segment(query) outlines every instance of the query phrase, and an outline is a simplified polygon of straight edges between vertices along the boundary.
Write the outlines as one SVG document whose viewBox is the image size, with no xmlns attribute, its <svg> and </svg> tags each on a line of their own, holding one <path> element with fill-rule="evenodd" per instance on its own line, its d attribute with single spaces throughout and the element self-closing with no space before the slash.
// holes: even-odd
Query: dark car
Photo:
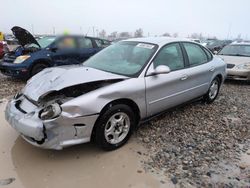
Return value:
<svg viewBox="0 0 250 188">
<path fill-rule="evenodd" d="M 9 50 L 8 46 L 4 41 L 0 41 L 0 59 L 3 58 L 4 54 L 8 52 Z"/>
<path fill-rule="evenodd" d="M 11 29 L 14 35 L 19 42 L 20 46 L 18 46 L 15 50 L 10 52 L 5 55 L 0 65 L 0 70 L 3 74 L 17 78 L 26 79 L 34 75 L 42 70 L 47 67 L 66 65 L 78 64 L 83 62 L 90 57 L 108 45 L 107 41 L 97 38 L 90 37 L 77 35 L 53 36 L 47 36 L 40 38 L 42 39 L 37 40 L 26 30 L 20 27 L 15 26 Z"/>
<path fill-rule="evenodd" d="M 214 53 L 214 52 L 218 52 L 219 51 L 224 47 L 232 42 L 231 40 L 212 40 L 208 42 L 206 46 L 210 51 Z"/>
</svg>

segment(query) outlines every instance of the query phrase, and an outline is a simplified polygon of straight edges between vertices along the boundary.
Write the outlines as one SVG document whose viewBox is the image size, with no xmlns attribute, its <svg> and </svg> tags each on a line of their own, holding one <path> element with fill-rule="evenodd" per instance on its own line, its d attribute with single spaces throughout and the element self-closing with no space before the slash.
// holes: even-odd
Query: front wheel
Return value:
<svg viewBox="0 0 250 188">
<path fill-rule="evenodd" d="M 213 102 L 217 97 L 219 92 L 220 86 L 221 83 L 219 78 L 217 76 L 211 83 L 208 91 L 204 96 L 204 98 L 203 96 L 205 102 L 209 104 Z"/>
<path fill-rule="evenodd" d="M 96 143 L 102 148 L 106 150 L 113 150 L 118 148 L 125 144 L 128 140 L 131 135 L 136 123 L 136 119 L 134 114 L 130 107 L 126 105 L 120 104 L 112 106 L 107 110 L 107 111 L 102 114 L 97 123 L 96 132 Z"/>
<path fill-rule="evenodd" d="M 39 64 L 35 64 L 32 69 L 31 72 L 31 76 L 33 76 L 38 73 L 49 66 L 45 65 L 47 64 L 41 63 L 37 63 Z"/>
</svg>

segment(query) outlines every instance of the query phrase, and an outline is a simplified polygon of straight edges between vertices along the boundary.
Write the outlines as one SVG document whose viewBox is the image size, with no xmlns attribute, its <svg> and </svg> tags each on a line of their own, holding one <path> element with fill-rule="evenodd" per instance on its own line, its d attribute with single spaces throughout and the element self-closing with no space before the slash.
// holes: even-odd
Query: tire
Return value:
<svg viewBox="0 0 250 188">
<path fill-rule="evenodd" d="M 32 69 L 31 72 L 31 76 L 33 76 L 44 69 L 48 67 L 46 64 L 42 63 L 37 63 L 39 64 L 35 64 Z"/>
<path fill-rule="evenodd" d="M 103 149 L 108 151 L 116 149 L 120 147 L 126 143 L 130 137 L 133 131 L 136 124 L 136 118 L 134 113 L 129 106 L 122 104 L 118 104 L 113 106 L 112 106 L 102 114 L 98 120 L 96 125 L 95 140 L 98 145 Z"/>
<path fill-rule="evenodd" d="M 217 97 L 219 93 L 221 82 L 219 78 L 217 77 L 211 82 L 208 92 L 203 96 L 204 102 L 206 102 L 208 104 L 212 103 Z"/>
</svg>

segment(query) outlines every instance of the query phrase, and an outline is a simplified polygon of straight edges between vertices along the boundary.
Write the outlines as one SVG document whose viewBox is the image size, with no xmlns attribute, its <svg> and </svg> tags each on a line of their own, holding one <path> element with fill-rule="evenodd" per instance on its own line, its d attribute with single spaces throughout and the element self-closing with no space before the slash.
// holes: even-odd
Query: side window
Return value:
<svg viewBox="0 0 250 188">
<path fill-rule="evenodd" d="M 188 56 L 190 66 L 193 66 L 202 64 L 207 62 L 208 61 L 206 53 L 204 52 L 200 46 L 192 43 L 183 43 L 183 44 Z"/>
<path fill-rule="evenodd" d="M 80 38 L 78 39 L 79 41 L 79 48 L 93 48 L 93 47 L 91 39 L 87 38 Z"/>
<path fill-rule="evenodd" d="M 103 44 L 105 48 L 106 47 L 110 45 L 111 43 L 109 41 L 105 40 L 103 40 Z"/>
<path fill-rule="evenodd" d="M 179 44 L 178 43 L 174 43 L 166 46 L 161 49 L 154 60 L 154 67 L 156 67 L 160 65 L 165 65 L 169 67 L 171 71 L 180 69 L 184 68 L 184 61 L 181 49 Z"/>
<path fill-rule="evenodd" d="M 97 45 L 99 48 L 103 47 L 103 43 L 102 40 L 96 39 L 95 40 L 95 41 Z"/>
<path fill-rule="evenodd" d="M 203 49 L 207 55 L 208 59 L 208 61 L 211 61 L 213 58 L 212 54 L 205 48 L 203 48 Z"/>
<path fill-rule="evenodd" d="M 58 41 L 57 46 L 59 49 L 70 49 L 75 48 L 77 47 L 76 43 L 75 38 L 71 37 L 66 37 L 62 38 L 62 39 Z"/>
</svg>

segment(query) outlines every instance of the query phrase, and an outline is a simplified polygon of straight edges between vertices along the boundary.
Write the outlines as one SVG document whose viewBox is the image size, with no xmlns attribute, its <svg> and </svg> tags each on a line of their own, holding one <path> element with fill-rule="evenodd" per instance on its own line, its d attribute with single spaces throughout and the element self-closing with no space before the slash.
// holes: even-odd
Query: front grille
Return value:
<svg viewBox="0 0 250 188">
<path fill-rule="evenodd" d="M 8 54 L 4 56 L 3 61 L 3 62 L 12 63 L 13 63 L 16 58 L 17 57 L 13 54 Z"/>
<path fill-rule="evenodd" d="M 227 68 L 230 69 L 234 67 L 236 65 L 232 64 L 227 64 Z"/>
</svg>

